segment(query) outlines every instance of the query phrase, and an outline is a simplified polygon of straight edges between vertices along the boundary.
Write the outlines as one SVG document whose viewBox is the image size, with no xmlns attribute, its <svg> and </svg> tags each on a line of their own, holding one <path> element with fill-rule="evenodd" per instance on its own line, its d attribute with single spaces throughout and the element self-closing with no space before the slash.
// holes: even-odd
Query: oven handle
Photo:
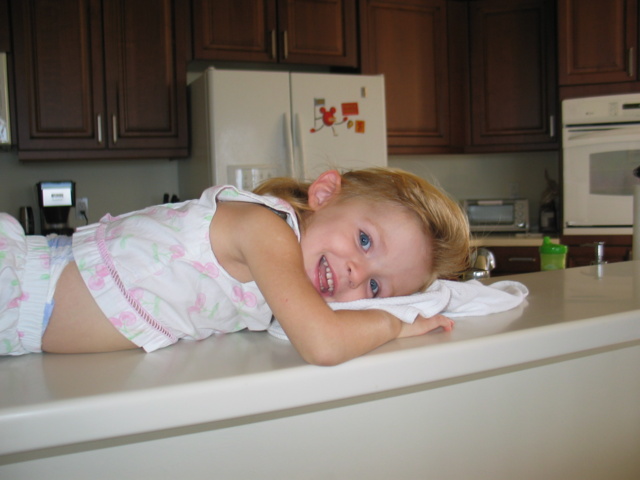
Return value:
<svg viewBox="0 0 640 480">
<path fill-rule="evenodd" d="M 563 128 L 563 145 L 565 148 L 602 143 L 608 143 L 638 141 L 640 134 L 640 125 L 624 126 L 586 126 Z"/>
</svg>

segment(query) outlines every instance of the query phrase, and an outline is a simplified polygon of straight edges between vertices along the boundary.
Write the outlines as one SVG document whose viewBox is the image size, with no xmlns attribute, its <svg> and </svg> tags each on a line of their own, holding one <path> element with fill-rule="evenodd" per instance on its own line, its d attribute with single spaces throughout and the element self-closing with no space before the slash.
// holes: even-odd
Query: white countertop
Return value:
<svg viewBox="0 0 640 480">
<path fill-rule="evenodd" d="M 465 381 L 464 376 L 524 365 L 597 349 L 612 349 L 640 342 L 640 261 L 520 275 L 515 278 L 529 287 L 530 295 L 525 305 L 512 311 L 485 317 L 459 318 L 452 333 L 435 332 L 419 337 L 393 341 L 369 354 L 336 367 L 318 367 L 305 364 L 291 346 L 264 333 L 238 333 L 209 339 L 196 343 L 182 342 L 175 346 L 150 354 L 134 351 L 85 355 L 33 355 L 0 359 L 0 455 L 236 418 L 312 405 L 440 381 Z"/>
</svg>

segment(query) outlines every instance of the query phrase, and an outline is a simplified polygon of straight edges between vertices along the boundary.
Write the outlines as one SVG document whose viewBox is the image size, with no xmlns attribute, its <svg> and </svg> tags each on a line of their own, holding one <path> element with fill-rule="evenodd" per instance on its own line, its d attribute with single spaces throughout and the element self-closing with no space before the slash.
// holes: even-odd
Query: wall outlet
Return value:
<svg viewBox="0 0 640 480">
<path fill-rule="evenodd" d="M 266 180 L 273 177 L 278 176 L 278 167 L 274 165 L 234 165 L 227 167 L 230 183 L 242 190 L 250 191 L 257 187 L 261 183 Z"/>
<path fill-rule="evenodd" d="M 76 218 L 79 219 L 88 220 L 88 197 L 83 197 L 81 198 L 77 198 L 75 208 L 76 214 Z"/>
</svg>

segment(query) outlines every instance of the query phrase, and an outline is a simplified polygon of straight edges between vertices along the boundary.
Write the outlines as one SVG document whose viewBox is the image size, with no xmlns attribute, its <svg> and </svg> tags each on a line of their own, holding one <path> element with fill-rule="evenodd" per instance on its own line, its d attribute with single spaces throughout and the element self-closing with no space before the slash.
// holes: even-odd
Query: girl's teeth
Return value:
<svg viewBox="0 0 640 480">
<path fill-rule="evenodd" d="M 334 283 L 332 274 L 327 261 L 325 257 L 323 255 L 321 262 L 322 265 L 325 269 L 325 277 L 327 282 L 327 286 L 326 291 L 328 291 L 331 295 L 334 291 Z M 323 291 L 325 291 L 325 288 L 322 288 Z"/>
</svg>

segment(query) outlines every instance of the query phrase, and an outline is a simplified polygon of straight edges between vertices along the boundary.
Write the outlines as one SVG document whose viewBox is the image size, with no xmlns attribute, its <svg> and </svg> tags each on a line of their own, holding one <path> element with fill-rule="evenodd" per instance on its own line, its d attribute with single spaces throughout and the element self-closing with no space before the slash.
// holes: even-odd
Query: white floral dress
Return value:
<svg viewBox="0 0 640 480">
<path fill-rule="evenodd" d="M 280 212 L 299 238 L 300 234 L 297 218 L 291 206 L 280 199 L 240 191 L 231 186 L 218 186 L 205 190 L 200 199 L 179 203 L 155 206 L 116 217 L 106 215 L 98 223 L 79 228 L 73 237 L 73 255 L 84 281 L 100 308 L 112 324 L 127 338 L 148 352 L 173 344 L 180 339 L 199 340 L 216 333 L 228 333 L 244 329 L 255 330 L 267 330 L 272 322 L 272 314 L 255 282 L 243 283 L 237 281 L 222 268 L 211 249 L 209 238 L 209 227 L 219 201 L 234 201 L 258 203 Z"/>
</svg>

